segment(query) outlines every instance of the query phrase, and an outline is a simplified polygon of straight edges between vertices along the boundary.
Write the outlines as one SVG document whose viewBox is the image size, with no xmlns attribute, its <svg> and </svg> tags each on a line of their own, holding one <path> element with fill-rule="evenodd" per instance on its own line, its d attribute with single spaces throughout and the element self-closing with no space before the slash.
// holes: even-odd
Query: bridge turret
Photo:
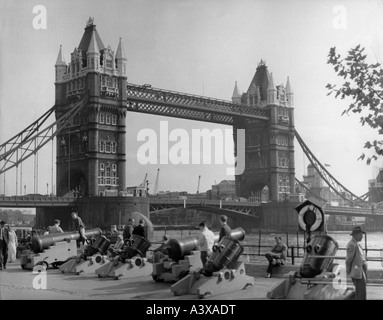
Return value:
<svg viewBox="0 0 383 320">
<path fill-rule="evenodd" d="M 100 57 L 100 53 L 98 45 L 96 39 L 96 33 L 93 29 L 91 39 L 87 51 L 86 55 L 87 55 L 88 66 L 89 70 L 96 71 L 98 71 L 99 67 Z"/>
<path fill-rule="evenodd" d="M 64 80 L 64 76 L 66 72 L 67 68 L 67 65 L 63 57 L 62 50 L 62 45 L 60 45 L 60 47 L 58 55 L 55 66 L 56 73 L 55 78 L 56 83 L 65 81 Z"/>
<path fill-rule="evenodd" d="M 294 103 L 294 94 L 292 89 L 291 86 L 290 82 L 289 77 L 287 77 L 286 88 L 287 104 L 289 107 L 293 107 Z"/>
<path fill-rule="evenodd" d="M 269 78 L 269 83 L 267 89 L 267 104 L 275 104 L 276 102 L 276 97 L 277 91 L 274 84 L 273 77 L 272 73 L 270 73 Z"/>
<path fill-rule="evenodd" d="M 118 47 L 116 51 L 116 62 L 117 68 L 121 76 L 125 76 L 126 78 L 127 72 L 126 74 L 127 60 L 121 37 L 120 36 Z"/>
<path fill-rule="evenodd" d="M 232 98 L 232 102 L 236 104 L 241 104 L 241 97 L 242 97 L 239 93 L 237 85 L 237 81 L 235 81 L 235 86 L 233 92 Z"/>
</svg>

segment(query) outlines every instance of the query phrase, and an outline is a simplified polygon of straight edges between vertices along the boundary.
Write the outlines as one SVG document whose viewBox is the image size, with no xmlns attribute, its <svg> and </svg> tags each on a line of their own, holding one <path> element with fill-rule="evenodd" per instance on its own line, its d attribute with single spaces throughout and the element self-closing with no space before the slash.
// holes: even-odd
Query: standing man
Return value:
<svg viewBox="0 0 383 320">
<path fill-rule="evenodd" d="M 220 222 L 222 227 L 219 234 L 219 238 L 218 243 L 220 242 L 223 237 L 227 236 L 231 236 L 231 229 L 227 223 L 227 216 L 223 215 L 221 216 L 220 217 Z"/>
<path fill-rule="evenodd" d="M 75 229 L 80 232 L 81 241 L 84 243 L 87 239 L 85 235 L 85 226 L 81 219 L 76 211 L 73 211 L 71 214 L 75 224 Z"/>
<path fill-rule="evenodd" d="M 352 238 L 347 245 L 346 250 L 347 250 L 346 261 L 346 271 L 347 275 L 351 278 L 354 284 L 355 288 L 355 300 L 366 300 L 366 292 L 367 270 L 367 264 L 365 255 L 362 247 L 360 243 L 363 238 L 364 230 L 363 232 L 360 226 L 355 226 L 351 234 Z"/>
<path fill-rule="evenodd" d="M 142 219 L 139 220 L 139 225 L 135 226 L 133 230 L 132 235 L 137 235 L 142 237 L 146 239 L 146 233 L 144 227 L 144 220 Z"/>
<path fill-rule="evenodd" d="M 131 237 L 133 233 L 134 226 L 135 220 L 132 218 L 131 217 L 128 221 L 127 226 L 126 224 L 123 230 L 123 242 L 126 243 L 128 242 Z"/>
<path fill-rule="evenodd" d="M 54 220 L 54 225 L 49 227 L 49 234 L 63 233 L 63 231 L 61 227 L 60 228 L 60 223 L 61 221 L 57 219 Z"/>
<path fill-rule="evenodd" d="M 199 224 L 199 228 L 201 232 L 200 236 L 197 242 L 197 245 L 200 251 L 201 257 L 202 265 L 204 268 L 208 259 L 208 258 L 212 252 L 212 247 L 213 249 L 215 235 L 212 231 L 208 229 L 205 222 L 202 222 Z"/>
<path fill-rule="evenodd" d="M 6 269 L 6 265 L 8 256 L 8 247 L 9 235 L 8 231 L 5 227 L 5 221 L 0 221 L 0 270 L 5 269 Z"/>
</svg>

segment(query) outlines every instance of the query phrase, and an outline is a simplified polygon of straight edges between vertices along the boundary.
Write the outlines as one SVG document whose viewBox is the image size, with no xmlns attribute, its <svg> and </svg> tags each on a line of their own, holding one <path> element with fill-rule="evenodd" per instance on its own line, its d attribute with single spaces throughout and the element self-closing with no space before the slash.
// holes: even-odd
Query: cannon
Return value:
<svg viewBox="0 0 383 320">
<path fill-rule="evenodd" d="M 345 300 L 350 299 L 355 295 L 349 286 L 341 287 L 338 285 L 339 277 L 337 268 L 332 268 L 334 259 L 340 259 L 335 256 L 338 249 L 338 243 L 331 237 L 327 235 L 317 234 L 312 237 L 310 241 L 306 246 L 305 253 L 298 272 L 290 272 L 283 276 L 285 278 L 278 283 L 267 293 L 267 297 L 271 299 L 282 299 L 333 300 Z"/>
<path fill-rule="evenodd" d="M 78 256 L 74 256 L 68 259 L 62 264 L 59 268 L 62 273 L 74 273 L 78 275 L 81 273 L 94 274 L 96 269 L 108 262 L 106 254 L 108 249 L 110 246 L 110 240 L 103 235 L 99 235 L 85 247 L 84 252 Z"/>
<path fill-rule="evenodd" d="M 233 291 L 245 289 L 249 286 L 254 285 L 254 278 L 246 275 L 245 270 L 244 262 L 238 260 L 243 251 L 243 248 L 238 240 L 232 237 L 223 237 L 219 243 L 213 247 L 213 253 L 209 258 L 204 268 L 191 272 L 186 276 L 171 286 L 171 290 L 175 295 L 194 294 L 201 298 L 207 295 L 217 295 Z M 238 239 L 244 240 L 244 235 Z"/>
<path fill-rule="evenodd" d="M 192 271 L 203 268 L 200 256 L 200 251 L 197 251 L 198 236 L 190 236 L 179 239 L 170 239 L 165 250 L 166 257 L 157 263 L 153 263 L 153 271 L 152 276 L 155 281 L 160 282 L 164 281 L 167 282 L 176 282 L 187 275 Z M 230 239 L 239 240 L 239 241 L 243 240 L 245 236 L 245 231 L 241 228 L 236 228 L 231 231 Z M 219 240 L 219 234 L 215 232 L 215 241 Z"/>
<path fill-rule="evenodd" d="M 299 273 L 302 278 L 312 278 L 320 274 L 328 269 L 333 263 L 333 259 L 329 258 L 318 258 L 312 256 L 335 256 L 338 249 L 338 243 L 331 237 L 327 235 L 315 235 L 306 247 L 306 251 L 303 259 L 301 264 Z"/>
<path fill-rule="evenodd" d="M 33 269 L 34 266 L 38 265 L 42 265 L 49 269 L 50 266 L 57 267 L 69 258 L 77 254 L 77 242 L 81 241 L 81 237 L 78 231 L 68 232 L 56 234 L 39 236 L 33 237 L 31 243 L 32 251 L 26 252 L 20 255 L 20 262 L 22 269 Z M 101 229 L 96 228 L 94 229 L 90 229 L 85 232 L 85 236 L 89 239 L 101 234 Z"/>
<path fill-rule="evenodd" d="M 152 271 L 152 265 L 146 260 L 146 253 L 151 244 L 148 240 L 138 235 L 133 235 L 126 246 L 119 255 L 109 259 L 106 263 L 95 270 L 95 272 L 99 278 L 111 277 L 117 280 L 124 278 L 133 278 L 145 276 L 149 276 Z"/>
</svg>

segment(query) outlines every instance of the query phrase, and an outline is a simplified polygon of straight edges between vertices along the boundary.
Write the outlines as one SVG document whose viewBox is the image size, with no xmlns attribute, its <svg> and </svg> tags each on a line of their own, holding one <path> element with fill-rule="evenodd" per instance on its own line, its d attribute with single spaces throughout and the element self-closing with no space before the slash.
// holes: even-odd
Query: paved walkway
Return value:
<svg viewBox="0 0 383 320">
<path fill-rule="evenodd" d="M 47 288 L 38 290 L 34 289 L 33 283 L 41 284 L 39 280 L 39 275 L 33 274 L 31 270 L 22 270 L 18 263 L 13 263 L 7 265 L 7 270 L 0 271 L 0 299 L 15 300 L 45 300 L 49 299 L 60 300 L 96 299 L 111 300 L 132 300 L 136 299 L 149 300 L 169 300 L 198 299 L 198 297 L 193 295 L 175 296 L 170 292 L 170 283 L 160 283 L 154 282 L 151 276 L 132 279 L 123 279 L 119 280 L 109 279 L 100 279 L 91 274 L 85 275 L 61 274 L 59 270 L 51 269 L 47 272 L 46 284 Z M 268 279 L 255 276 L 255 286 L 242 290 L 228 293 L 217 296 L 205 297 L 206 300 L 212 299 L 217 300 L 266 299 L 267 293 L 274 286 L 281 281 L 281 278 L 274 278 Z M 368 286 L 368 298 L 371 299 L 383 300 L 383 286 L 376 287 Z"/>
</svg>

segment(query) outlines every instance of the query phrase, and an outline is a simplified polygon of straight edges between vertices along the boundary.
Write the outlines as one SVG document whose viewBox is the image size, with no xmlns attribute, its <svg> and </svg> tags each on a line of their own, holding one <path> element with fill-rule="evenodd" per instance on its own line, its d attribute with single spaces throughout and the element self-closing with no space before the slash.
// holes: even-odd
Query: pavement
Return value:
<svg viewBox="0 0 383 320">
<path fill-rule="evenodd" d="M 18 262 L 13 263 L 9 263 L 6 270 L 0 271 L 0 300 L 138 300 L 197 300 L 199 296 L 193 295 L 174 296 L 170 289 L 171 283 L 162 283 L 156 282 L 149 276 L 131 279 L 123 279 L 117 280 L 105 278 L 99 278 L 95 275 L 91 274 L 83 274 L 79 275 L 71 274 L 63 274 L 57 269 L 48 269 L 46 273 L 46 282 L 42 279 L 42 274 L 33 273 L 32 270 L 22 270 Z M 246 289 L 213 296 L 206 296 L 204 300 L 243 300 L 254 299 L 267 300 L 267 292 L 280 282 L 283 278 L 266 278 L 256 275 L 254 278 L 254 286 L 247 287 Z M 378 286 L 368 286 L 368 299 L 379 300 L 383 300 L 383 285 Z M 251 276 L 254 271 L 254 266 L 246 265 L 247 274 Z M 264 270 L 263 266 L 258 266 L 257 270 Z M 46 288 L 40 288 L 46 285 Z"/>
</svg>

